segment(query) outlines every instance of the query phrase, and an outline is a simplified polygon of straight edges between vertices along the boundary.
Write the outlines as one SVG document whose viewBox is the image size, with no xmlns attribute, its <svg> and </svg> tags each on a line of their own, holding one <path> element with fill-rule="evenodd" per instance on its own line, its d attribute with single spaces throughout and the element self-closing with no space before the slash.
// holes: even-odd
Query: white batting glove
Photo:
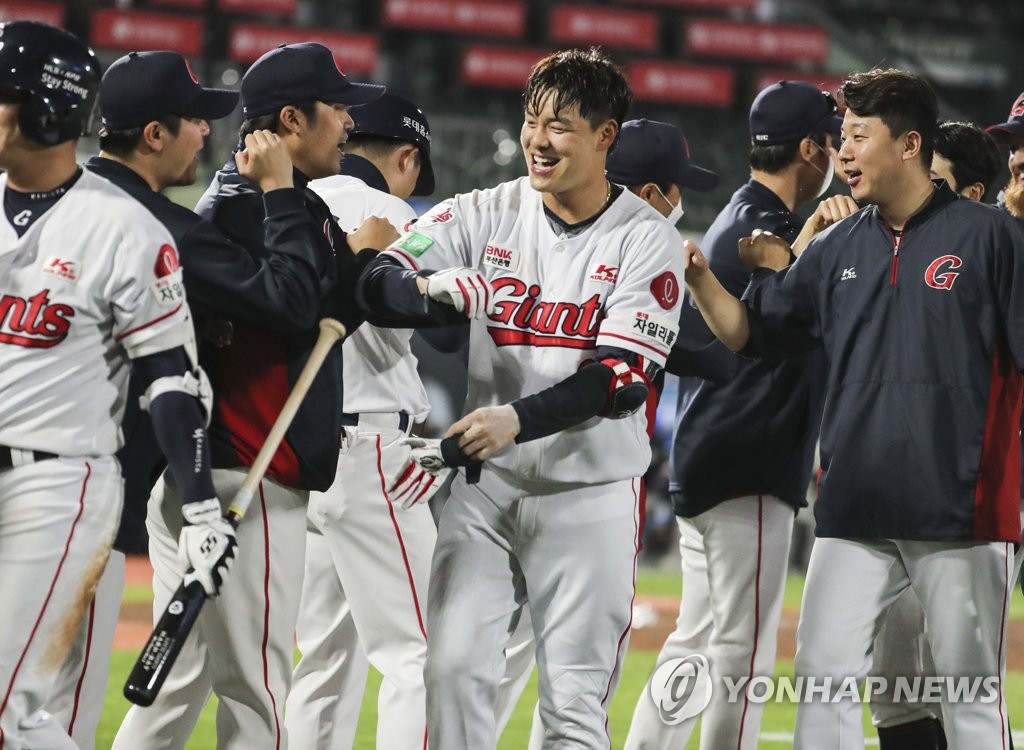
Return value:
<svg viewBox="0 0 1024 750">
<path fill-rule="evenodd" d="M 179 537 L 178 557 L 181 564 L 188 569 L 184 579 L 185 585 L 198 580 L 209 597 L 217 596 L 234 560 L 237 545 L 234 528 L 223 516 L 219 502 L 215 497 L 207 500 L 184 504 L 182 508 L 185 524 Z"/>
<path fill-rule="evenodd" d="M 427 278 L 427 295 L 436 301 L 452 305 L 457 311 L 465 313 L 469 319 L 480 319 L 494 312 L 494 304 L 492 290 L 488 281 L 479 270 L 463 267 L 455 267 L 436 272 Z"/>
<path fill-rule="evenodd" d="M 404 509 L 408 509 L 419 503 L 428 501 L 444 483 L 452 469 L 446 466 L 441 454 L 440 440 L 414 437 L 407 437 L 402 442 L 411 449 L 408 460 L 387 491 L 388 496 L 392 503 L 399 505 Z"/>
</svg>

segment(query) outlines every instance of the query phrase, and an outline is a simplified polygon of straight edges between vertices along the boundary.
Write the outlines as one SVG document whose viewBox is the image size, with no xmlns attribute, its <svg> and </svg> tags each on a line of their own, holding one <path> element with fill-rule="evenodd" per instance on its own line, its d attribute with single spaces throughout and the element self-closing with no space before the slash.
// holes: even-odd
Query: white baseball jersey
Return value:
<svg viewBox="0 0 1024 750">
<path fill-rule="evenodd" d="M 19 238 L 8 222 L 0 220 L 0 392 L 4 393 L 0 419 L 0 445 L 46 451 L 65 456 L 112 455 L 121 444 L 119 430 L 128 376 L 128 360 L 184 345 L 194 347 L 194 337 L 173 239 L 165 227 L 131 196 L 87 169 L 69 190 Z M 0 178 L 0 194 L 6 187 L 6 176 Z M 107 219 L 112 214 L 119 218 L 115 225 Z"/>
<path fill-rule="evenodd" d="M 410 350 L 411 329 L 386 329 L 364 324 L 348 337 L 343 344 L 344 411 L 350 413 L 391 413 L 405 411 L 416 421 L 424 421 L 429 411 L 428 399 L 417 370 L 417 360 Z M 338 175 L 310 182 L 310 187 L 324 199 L 344 231 L 351 232 L 358 228 L 367 216 L 385 217 L 399 232 L 408 231 L 417 216 L 408 204 L 396 196 L 370 187 L 360 179 L 345 175 Z"/>
<path fill-rule="evenodd" d="M 679 235 L 659 213 L 627 190 L 622 192 L 591 226 L 572 237 L 557 236 L 545 215 L 541 197 L 525 177 L 485 190 L 460 195 L 431 209 L 387 251 L 411 269 L 438 269 L 459 266 L 481 269 L 493 288 L 497 309 L 490 317 L 471 323 L 467 412 L 480 407 L 503 404 L 553 386 L 575 372 L 598 345 L 626 349 L 663 366 L 677 333 L 683 269 Z M 647 416 L 643 411 L 619 421 L 594 417 L 573 428 L 548 437 L 512 446 L 487 462 L 525 482 L 600 484 L 641 476 L 651 462 Z"/>
</svg>

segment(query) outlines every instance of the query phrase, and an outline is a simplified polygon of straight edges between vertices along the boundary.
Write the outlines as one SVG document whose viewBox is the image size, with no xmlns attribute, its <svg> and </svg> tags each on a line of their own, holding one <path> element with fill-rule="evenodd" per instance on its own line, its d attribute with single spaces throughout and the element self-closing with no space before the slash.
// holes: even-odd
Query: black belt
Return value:
<svg viewBox="0 0 1024 750">
<path fill-rule="evenodd" d="M 407 432 L 410 425 L 410 415 L 402 410 L 401 412 L 359 414 L 355 413 L 342 413 L 341 422 L 343 426 L 355 427 L 359 425 L 361 417 L 365 426 L 397 429 L 403 432 Z"/>
<path fill-rule="evenodd" d="M 36 462 L 56 458 L 58 454 L 54 454 L 42 451 L 34 451 L 14 449 L 7 446 L 0 446 L 0 470 L 10 469 L 14 467 L 13 451 L 17 450 L 21 454 L 23 463 L 25 458 L 31 458 L 30 462 Z"/>
</svg>

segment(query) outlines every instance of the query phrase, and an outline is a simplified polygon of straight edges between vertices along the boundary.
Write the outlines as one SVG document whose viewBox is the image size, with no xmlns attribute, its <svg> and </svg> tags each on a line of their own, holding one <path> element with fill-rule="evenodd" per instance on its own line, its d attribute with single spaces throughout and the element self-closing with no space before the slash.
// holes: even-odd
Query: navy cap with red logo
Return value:
<svg viewBox="0 0 1024 750">
<path fill-rule="evenodd" d="M 276 112 L 285 106 L 315 101 L 353 106 L 367 103 L 379 97 L 386 89 L 380 85 L 350 82 L 339 67 L 331 51 L 323 45 L 313 41 L 279 46 L 267 52 L 254 62 L 242 78 L 241 97 L 245 119 Z"/>
<path fill-rule="evenodd" d="M 995 137 L 1002 139 L 1024 137 L 1024 91 L 1016 100 L 1011 108 L 1008 118 L 1006 122 L 990 126 L 985 129 Z"/>
<path fill-rule="evenodd" d="M 412 194 L 417 196 L 431 195 L 435 188 L 435 178 L 430 159 L 431 136 L 428 122 L 424 113 L 411 102 L 394 94 L 385 93 L 377 99 L 352 111 L 354 126 L 349 133 L 349 140 L 356 140 L 361 136 L 366 136 L 390 139 L 407 142 L 417 146 L 421 154 L 421 163 L 419 176 Z"/>
<path fill-rule="evenodd" d="M 236 91 L 202 87 L 184 57 L 174 51 L 146 51 L 130 53 L 116 60 L 103 75 L 99 91 L 99 104 L 103 127 L 109 130 L 126 130 L 144 126 L 149 122 L 171 115 L 208 120 L 220 119 L 231 113 L 237 104 L 240 95 Z"/>
<path fill-rule="evenodd" d="M 641 185 L 651 181 L 657 184 L 672 183 L 706 193 L 718 185 L 719 177 L 717 173 L 691 163 L 689 144 L 682 130 L 673 124 L 645 119 L 629 120 L 623 123 L 614 147 L 607 160 L 606 171 L 608 179 L 615 183 L 627 186 Z"/>
</svg>

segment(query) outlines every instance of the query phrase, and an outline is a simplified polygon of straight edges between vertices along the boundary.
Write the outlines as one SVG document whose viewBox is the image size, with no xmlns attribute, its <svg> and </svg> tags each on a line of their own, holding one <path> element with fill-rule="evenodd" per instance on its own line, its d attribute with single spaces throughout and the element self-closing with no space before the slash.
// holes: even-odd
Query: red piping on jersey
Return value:
<svg viewBox="0 0 1024 750">
<path fill-rule="evenodd" d="M 78 523 L 82 516 L 84 509 L 84 500 L 89 479 L 91 475 L 91 463 L 85 462 L 86 474 L 82 484 L 77 515 L 72 522 L 65 546 L 42 607 L 37 617 L 24 648 L 11 674 L 9 684 L 0 707 L 0 716 L 4 712 L 9 701 L 17 675 L 38 630 L 42 619 L 50 602 L 56 584 L 68 555 L 71 543 Z M 0 750 L 3 748 L 5 736 L 2 726 L 0 726 Z"/>
<path fill-rule="evenodd" d="M 1020 521 L 1019 510 L 1021 478 L 1021 457 L 1019 431 L 1021 421 L 1023 377 L 1014 365 L 1013 360 L 1005 345 L 999 344 L 993 359 L 981 452 L 975 489 L 973 534 L 975 539 L 1001 541 L 1020 538 Z"/>
<path fill-rule="evenodd" d="M 595 349 L 595 339 L 582 339 L 560 336 L 544 335 L 517 330 L 500 328 L 489 326 L 487 330 L 496 346 L 510 346 L 519 345 L 559 347 L 578 349 Z"/>
<path fill-rule="evenodd" d="M 663 361 L 667 358 L 668 353 L 646 343 L 646 342 L 619 334 L 601 331 L 597 339 L 606 338 L 615 338 L 630 342 L 638 346 L 644 347 L 656 353 Z"/>
<path fill-rule="evenodd" d="M 891 228 L 887 227 L 892 238 L 893 248 L 893 255 L 890 279 L 890 285 L 895 286 L 897 280 L 898 270 L 898 255 L 903 235 L 902 233 L 898 234 Z"/>
<path fill-rule="evenodd" d="M 262 480 L 259 485 L 259 490 L 264 538 L 264 559 L 265 563 L 264 586 L 264 618 L 263 623 L 264 631 L 261 646 L 261 654 L 263 669 L 264 686 L 270 699 L 273 712 L 276 738 L 275 750 L 280 750 L 281 744 L 281 733 L 275 697 L 270 687 L 269 680 L 269 668 L 267 650 L 269 635 L 270 603 L 270 577 L 271 569 L 269 529 L 269 520 L 267 514 L 267 505 Z"/>
<path fill-rule="evenodd" d="M 763 508 L 764 500 L 762 495 L 758 495 L 757 560 L 755 576 L 754 607 L 755 611 L 753 645 L 748 672 L 748 681 L 752 681 L 754 676 L 754 667 L 758 646 L 761 615 L 760 604 L 760 593 L 763 547 Z M 749 689 L 744 691 L 744 702 L 737 741 L 737 750 L 741 750 L 745 724 L 745 719 L 749 703 Z"/>
<path fill-rule="evenodd" d="M 636 596 L 636 570 L 639 551 L 640 530 L 639 507 L 641 503 L 641 497 L 644 493 L 643 480 L 639 480 L 641 484 L 640 492 L 636 488 L 637 479 L 635 477 L 632 481 L 634 496 L 634 547 L 632 577 L 633 592 L 629 604 L 630 616 L 625 628 L 618 639 L 615 661 L 607 684 L 606 691 L 601 701 L 602 709 L 606 706 L 616 675 L 621 671 L 621 661 L 620 657 L 624 642 L 631 630 L 633 606 Z M 610 742 L 609 720 L 606 709 L 604 727 Z"/>
<path fill-rule="evenodd" d="M 1005 543 L 1004 582 L 1004 592 L 1002 608 L 1002 616 L 1000 629 L 999 644 L 997 652 L 998 662 L 1005 670 L 1004 639 L 1006 623 L 1008 618 L 1007 607 L 1009 593 L 1014 584 L 1011 565 L 1012 555 L 1010 551 L 1010 543 Z M 999 675 L 999 710 L 1001 733 L 1002 750 L 1006 750 L 1007 742 L 1008 725 L 1004 713 L 1004 694 L 1005 671 Z"/>
<path fill-rule="evenodd" d="M 73 735 L 74 727 L 80 703 L 81 690 L 84 684 L 89 664 L 93 639 L 96 604 L 95 596 L 90 604 L 88 616 L 88 622 L 83 663 L 80 675 L 77 681 L 74 695 L 73 708 L 67 731 L 69 735 Z"/>
<path fill-rule="evenodd" d="M 389 512 L 391 522 L 395 532 L 406 573 L 413 604 L 421 634 L 426 642 L 427 637 L 420 604 L 414 578 L 412 573 L 404 540 L 395 514 L 393 505 L 387 493 L 385 477 L 382 466 L 381 436 L 377 434 L 376 439 L 377 469 L 383 498 Z M 428 744 L 428 727 L 424 726 L 423 750 L 427 750 Z M 426 488 L 419 494 L 422 495 Z"/>
<path fill-rule="evenodd" d="M 179 305 L 166 314 L 146 323 L 124 332 L 115 337 L 115 341 L 119 342 L 126 337 L 139 331 L 143 330 L 164 320 L 176 314 L 180 311 L 182 306 Z"/>
</svg>

